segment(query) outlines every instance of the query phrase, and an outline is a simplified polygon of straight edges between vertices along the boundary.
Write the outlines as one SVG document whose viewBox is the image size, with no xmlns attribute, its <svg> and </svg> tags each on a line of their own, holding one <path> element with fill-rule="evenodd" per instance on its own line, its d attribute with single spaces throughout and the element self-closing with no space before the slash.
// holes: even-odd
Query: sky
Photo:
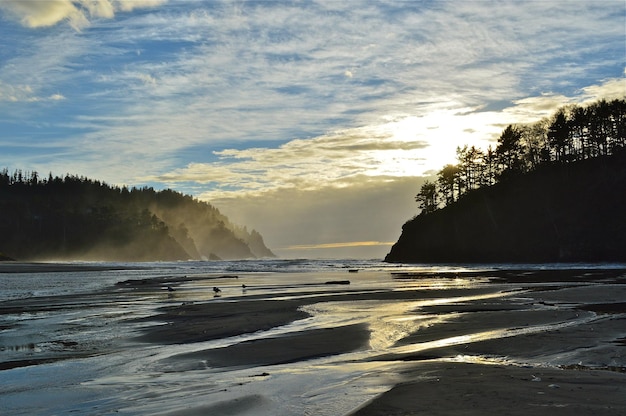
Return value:
<svg viewBox="0 0 626 416">
<path fill-rule="evenodd" d="M 170 188 L 210 202 L 234 222 L 258 230 L 277 256 L 291 258 L 383 258 L 400 235 L 402 224 L 418 213 L 414 197 L 423 183 L 447 163 L 455 163 L 455 148 L 467 144 L 486 149 L 509 124 L 535 122 L 567 104 L 626 97 L 626 3 L 622 0 L 541 0 L 519 1 L 461 0 L 385 1 L 359 0 L 281 1 L 115 0 L 0 0 L 0 167 L 57 175 L 76 174 L 118 185 Z"/>
</svg>

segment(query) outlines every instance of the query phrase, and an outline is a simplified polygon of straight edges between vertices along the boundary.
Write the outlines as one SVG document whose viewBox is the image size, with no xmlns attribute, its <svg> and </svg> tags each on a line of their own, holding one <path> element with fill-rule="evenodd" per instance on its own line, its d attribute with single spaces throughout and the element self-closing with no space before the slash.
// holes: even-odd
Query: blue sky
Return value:
<svg viewBox="0 0 626 416">
<path fill-rule="evenodd" d="M 2 0 L 0 10 L 0 166 L 56 174 L 74 173 L 114 184 L 169 187 L 209 201 L 236 222 L 261 231 L 272 250 L 285 257 L 383 257 L 400 232 L 401 224 L 417 212 L 413 198 L 424 178 L 454 159 L 456 146 L 467 144 L 488 147 L 507 124 L 536 121 L 562 105 L 626 96 L 626 6 L 623 0 L 576 1 L 349 1 L 19 0 Z"/>
</svg>

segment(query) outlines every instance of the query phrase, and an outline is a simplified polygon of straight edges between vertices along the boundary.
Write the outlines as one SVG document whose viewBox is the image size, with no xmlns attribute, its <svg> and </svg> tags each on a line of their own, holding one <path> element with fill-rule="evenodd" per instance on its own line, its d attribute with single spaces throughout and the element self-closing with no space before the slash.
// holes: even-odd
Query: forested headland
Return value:
<svg viewBox="0 0 626 416">
<path fill-rule="evenodd" d="M 10 173 L 6 168 L 0 172 L 0 255 L 3 259 L 30 260 L 86 260 L 141 261 L 204 259 L 237 259 L 275 256 L 266 246 L 260 233 L 233 224 L 212 205 L 172 190 L 156 191 L 150 187 L 134 188 L 111 186 L 103 182 L 73 175 L 40 177 L 37 172 L 24 172 L 20 170 Z"/>
<path fill-rule="evenodd" d="M 444 166 L 438 173 L 435 181 L 426 181 L 416 196 L 421 213 L 403 225 L 402 234 L 385 259 L 389 262 L 537 262 L 626 261 L 626 133 L 626 99 L 609 101 L 603 100 L 584 106 L 572 105 L 561 108 L 551 117 L 528 125 L 509 125 L 499 137 L 496 148 L 484 150 L 467 146 L 457 149 L 457 163 Z"/>
</svg>

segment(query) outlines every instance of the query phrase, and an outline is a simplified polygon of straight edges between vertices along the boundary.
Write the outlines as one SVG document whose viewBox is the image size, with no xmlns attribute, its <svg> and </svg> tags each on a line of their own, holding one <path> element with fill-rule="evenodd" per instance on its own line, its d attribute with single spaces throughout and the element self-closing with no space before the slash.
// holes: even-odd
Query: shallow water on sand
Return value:
<svg viewBox="0 0 626 416">
<path fill-rule="evenodd" d="M 485 356 L 464 348 L 488 340 L 573 330 L 605 319 L 592 312 L 579 311 L 562 313 L 561 308 L 581 301 L 574 292 L 559 300 L 557 288 L 587 288 L 591 284 L 580 276 L 598 269 L 598 265 L 576 266 L 551 281 L 536 279 L 527 284 L 524 276 L 569 267 L 548 265 L 525 266 L 525 273 L 515 272 L 516 279 L 502 280 L 501 275 L 517 266 L 408 266 L 359 261 L 272 261 L 129 264 L 75 264 L 39 270 L 0 265 L 1 296 L 0 311 L 0 408 L 8 414 L 137 414 L 346 415 L 397 382 L 408 360 L 434 358 L 487 362 L 491 360 L 556 365 L 560 359 L 580 359 L 574 352 L 548 351 L 531 357 Z M 160 307 L 222 303 L 237 304 L 252 300 L 301 300 L 309 317 L 270 329 L 201 342 L 167 345 L 138 342 L 134 339 L 146 326 L 156 324 L 138 319 L 157 314 Z M 255 354 L 255 343 L 315 330 L 354 328 L 344 334 L 354 335 L 366 327 L 369 339 L 361 348 L 277 364 L 215 366 L 202 359 L 179 359 L 208 351 L 229 351 L 228 347 L 250 346 L 248 354 Z M 618 301 L 626 298 L 619 264 L 600 268 L 610 276 L 595 278 L 600 300 L 606 300 L 606 287 Z M 493 324 L 482 327 L 471 319 L 487 312 Z M 464 333 L 446 330 L 462 320 L 469 322 Z M 442 354 L 436 351 L 461 346 L 463 353 Z M 152 282 L 148 285 L 114 285 L 127 280 Z M 511 320 L 510 310 L 524 311 L 523 320 Z M 212 287 L 220 287 L 217 297 Z"/>
</svg>

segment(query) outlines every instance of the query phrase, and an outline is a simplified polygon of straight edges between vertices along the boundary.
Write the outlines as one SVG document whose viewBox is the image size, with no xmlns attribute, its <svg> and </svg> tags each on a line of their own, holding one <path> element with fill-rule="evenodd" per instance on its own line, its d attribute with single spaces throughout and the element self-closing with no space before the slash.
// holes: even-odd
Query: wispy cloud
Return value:
<svg viewBox="0 0 626 416">
<path fill-rule="evenodd" d="M 571 103 L 580 103 L 601 98 L 611 99 L 626 90 L 626 79 L 612 79 L 603 84 L 584 88 L 575 96 L 569 97 L 557 94 L 549 94 L 517 100 L 508 107 L 495 111 L 485 109 L 460 107 L 460 103 L 447 103 L 451 108 L 433 109 L 422 116 L 402 116 L 397 119 L 381 120 L 375 125 L 338 131 L 313 138 L 291 140 L 277 147 L 255 147 L 243 149 L 226 149 L 212 152 L 217 158 L 209 163 L 194 163 L 158 176 L 142 177 L 144 181 L 163 182 L 175 187 L 181 183 L 205 184 L 214 190 L 203 193 L 205 198 L 212 199 L 243 192 L 252 195 L 271 190 L 294 188 L 313 190 L 331 185 L 339 188 L 353 185 L 353 179 L 426 176 L 455 160 L 455 148 L 466 144 L 475 145 L 486 149 L 488 145 L 493 145 L 506 125 L 533 122 L 550 115 L 559 107 Z"/>
<path fill-rule="evenodd" d="M 24 168 L 60 172 L 76 172 L 116 183 L 170 186 L 208 199 L 224 201 L 302 191 L 338 197 L 364 180 L 372 189 L 430 174 L 454 159 L 456 145 L 471 144 L 485 147 L 494 141 L 506 124 L 537 120 L 563 104 L 624 96 L 624 3 L 612 0 L 589 2 L 537 1 L 337 2 L 128 1 L 92 0 L 8 1 L 0 2 L 2 47 L 0 54 L 0 130 L 5 159 Z M 353 241 L 387 240 L 364 236 Z"/>
<path fill-rule="evenodd" d="M 63 100 L 66 98 L 61 94 L 56 93 L 46 97 L 36 96 L 33 89 L 30 85 L 5 85 L 0 84 L 0 101 L 18 102 L 23 101 L 29 102 L 46 101 L 56 101 Z"/>
<path fill-rule="evenodd" d="M 410 159 L 410 154 L 429 145 L 424 140 L 403 141 L 393 138 L 389 133 L 367 128 L 356 128 L 350 130 L 337 132 L 308 139 L 295 139 L 274 148 L 227 149 L 213 152 L 219 159 L 212 163 L 202 164 L 196 163 L 166 175 L 151 179 L 167 182 L 185 181 L 212 182 L 227 188 L 239 184 L 255 189 L 269 187 L 273 189 L 295 186 L 313 186 L 318 183 L 334 182 L 338 186 L 345 185 L 342 180 L 365 174 L 376 174 L 375 168 L 384 168 L 378 156 L 379 152 L 405 151 L 405 157 Z"/>
</svg>

